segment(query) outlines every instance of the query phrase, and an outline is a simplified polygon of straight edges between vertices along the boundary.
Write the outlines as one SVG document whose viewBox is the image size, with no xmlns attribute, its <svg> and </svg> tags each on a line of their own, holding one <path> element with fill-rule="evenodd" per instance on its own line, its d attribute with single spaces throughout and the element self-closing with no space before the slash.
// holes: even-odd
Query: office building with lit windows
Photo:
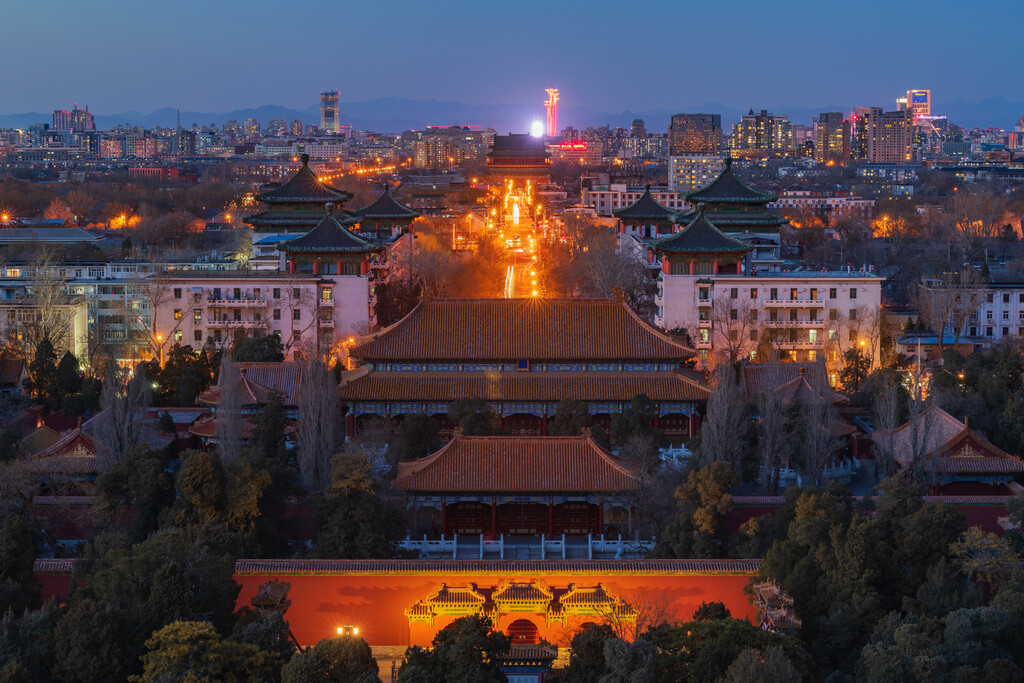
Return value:
<svg viewBox="0 0 1024 683">
<path fill-rule="evenodd" d="M 339 91 L 322 91 L 320 98 L 320 129 L 332 133 L 337 133 L 340 125 L 339 100 Z"/>
<path fill-rule="evenodd" d="M 795 156 L 797 152 L 797 145 L 795 141 L 793 128 L 786 115 L 776 115 L 765 110 L 756 113 L 751 109 L 747 114 L 742 116 L 740 122 L 734 124 L 731 145 L 731 152 L 734 157 L 753 159 L 762 159 Z"/>
<path fill-rule="evenodd" d="M 851 122 L 840 112 L 827 112 L 819 115 L 814 131 L 814 156 L 816 163 L 824 165 L 844 165 L 848 163 L 850 158 Z"/>
<path fill-rule="evenodd" d="M 686 155 L 717 156 L 721 154 L 722 138 L 721 116 L 717 114 L 685 114 L 681 113 L 672 116 L 669 128 L 669 156 Z"/>
<path fill-rule="evenodd" d="M 867 143 L 867 162 L 872 163 L 882 163 L 905 164 L 913 160 L 911 147 L 913 140 L 912 116 L 910 111 L 884 112 L 877 108 L 871 108 L 868 114 L 866 123 Z"/>
</svg>

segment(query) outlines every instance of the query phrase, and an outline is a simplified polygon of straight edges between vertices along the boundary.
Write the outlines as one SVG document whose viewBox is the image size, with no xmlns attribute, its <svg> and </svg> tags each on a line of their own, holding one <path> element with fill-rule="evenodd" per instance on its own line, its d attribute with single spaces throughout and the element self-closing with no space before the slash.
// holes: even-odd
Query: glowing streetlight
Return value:
<svg viewBox="0 0 1024 683">
<path fill-rule="evenodd" d="M 348 635 L 357 636 L 359 633 L 359 627 L 346 625 L 337 627 L 337 632 L 339 636 L 343 636 Z"/>
<path fill-rule="evenodd" d="M 543 137 L 545 130 L 543 122 L 536 120 L 531 124 L 530 132 L 531 136 L 536 137 Z"/>
</svg>

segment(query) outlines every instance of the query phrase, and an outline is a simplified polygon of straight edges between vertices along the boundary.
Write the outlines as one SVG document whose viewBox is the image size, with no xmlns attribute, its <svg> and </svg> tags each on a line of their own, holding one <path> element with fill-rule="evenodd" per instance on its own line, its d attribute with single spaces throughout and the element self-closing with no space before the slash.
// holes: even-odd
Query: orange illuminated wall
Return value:
<svg viewBox="0 0 1024 683">
<path fill-rule="evenodd" d="M 247 607 L 261 585 L 275 579 L 291 584 L 288 600 L 292 603 L 285 616 L 296 639 L 305 647 L 337 634 L 338 626 L 358 626 L 360 635 L 372 646 L 429 645 L 436 633 L 459 617 L 455 615 L 435 616 L 433 623 L 411 622 L 404 612 L 445 585 L 454 588 L 474 584 L 479 592 L 488 596 L 505 582 L 536 583 L 560 598 L 573 583 L 580 589 L 602 585 L 607 594 L 632 605 L 646 622 L 688 622 L 701 602 L 722 601 L 734 617 L 756 621 L 756 613 L 743 590 L 760 568 L 758 560 L 652 560 L 484 561 L 404 560 L 362 561 L 334 560 L 238 560 L 235 577 L 241 588 L 236 606 Z M 496 627 L 503 631 L 515 620 L 526 619 L 537 627 L 539 637 L 564 647 L 583 622 L 606 623 L 607 618 L 597 615 L 568 616 L 563 623 L 549 623 L 544 613 L 516 611 L 501 614 Z M 34 574 L 42 585 L 42 599 L 63 598 L 69 591 L 73 561 L 65 559 L 37 559 Z M 621 622 L 626 636 L 631 634 L 628 622 Z"/>
<path fill-rule="evenodd" d="M 743 590 L 760 566 L 754 561 L 400 561 L 239 561 L 236 579 L 242 586 L 237 605 L 249 605 L 259 586 L 275 578 L 290 583 L 291 606 L 285 616 L 300 644 L 310 645 L 337 633 L 338 626 L 355 626 L 370 645 L 385 646 L 429 645 L 435 634 L 459 616 L 436 616 L 432 623 L 409 621 L 404 611 L 436 591 L 443 583 L 455 588 L 473 584 L 486 595 L 506 581 L 535 582 L 561 596 L 571 584 L 587 587 L 603 584 L 607 592 L 635 606 L 643 616 L 656 615 L 658 621 L 682 622 L 690 620 L 695 609 L 704 601 L 722 601 L 734 616 L 756 620 L 756 614 Z M 564 623 L 548 623 L 543 613 L 512 612 L 500 615 L 497 627 L 504 631 L 513 620 L 528 619 L 538 628 L 539 636 L 563 647 L 583 622 L 602 623 L 601 616 L 569 616 Z"/>
</svg>

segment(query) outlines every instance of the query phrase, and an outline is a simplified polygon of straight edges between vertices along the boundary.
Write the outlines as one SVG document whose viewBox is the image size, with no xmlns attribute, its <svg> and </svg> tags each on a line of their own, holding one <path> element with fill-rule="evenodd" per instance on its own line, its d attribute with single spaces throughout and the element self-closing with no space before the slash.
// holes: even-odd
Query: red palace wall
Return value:
<svg viewBox="0 0 1024 683">
<path fill-rule="evenodd" d="M 558 597 L 572 584 L 585 588 L 603 584 L 608 593 L 631 604 L 645 616 L 657 621 L 686 622 L 703 601 L 722 601 L 734 616 L 756 620 L 756 613 L 743 590 L 760 566 L 758 561 L 394 561 L 390 562 L 317 561 L 239 561 L 236 577 L 242 588 L 237 605 L 248 605 L 260 586 L 274 578 L 292 584 L 288 597 L 292 604 L 285 616 L 297 640 L 306 646 L 337 633 L 338 626 L 357 626 L 361 637 L 374 646 L 429 645 L 436 634 L 458 616 L 437 616 L 432 624 L 409 621 L 403 611 L 434 593 L 443 583 L 455 588 L 475 584 L 479 592 L 488 595 L 506 581 L 531 582 L 544 586 Z M 547 641 L 564 646 L 583 622 L 602 622 L 601 616 L 570 616 L 565 624 L 547 623 L 544 613 L 515 612 L 501 615 L 497 627 L 502 630 L 517 619 L 529 619 Z"/>
<path fill-rule="evenodd" d="M 276 579 L 290 584 L 290 607 L 284 615 L 297 639 L 304 647 L 337 634 L 338 626 L 357 626 L 360 634 L 371 646 L 429 645 L 436 634 L 458 616 L 436 616 L 432 625 L 423 621 L 410 624 L 404 610 L 434 593 L 443 583 L 453 588 L 476 584 L 478 592 L 488 596 L 504 582 L 534 583 L 551 591 L 557 599 L 573 584 L 585 589 L 602 584 L 609 595 L 632 604 L 644 622 L 687 622 L 702 602 L 722 601 L 735 617 L 756 621 L 756 613 L 743 590 L 760 568 L 757 560 L 444 561 L 422 560 L 369 561 L 321 560 L 238 560 L 235 578 L 241 587 L 237 607 L 248 606 L 261 585 Z M 527 619 L 537 627 L 539 636 L 557 645 L 567 646 L 574 632 L 585 622 L 603 623 L 601 616 L 570 616 L 565 622 L 548 624 L 543 613 L 515 612 L 500 615 L 497 627 L 504 631 L 512 621 Z M 36 560 L 35 575 L 42 585 L 42 599 L 66 596 L 70 583 L 72 560 Z M 630 635 L 629 624 L 624 624 L 624 635 Z"/>
</svg>

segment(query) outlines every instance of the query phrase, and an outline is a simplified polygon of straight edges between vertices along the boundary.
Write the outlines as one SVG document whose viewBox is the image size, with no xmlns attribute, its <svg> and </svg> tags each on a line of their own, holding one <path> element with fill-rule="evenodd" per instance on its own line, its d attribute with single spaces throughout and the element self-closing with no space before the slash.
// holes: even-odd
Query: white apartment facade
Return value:
<svg viewBox="0 0 1024 683">
<path fill-rule="evenodd" d="M 581 203 L 586 206 L 593 206 L 597 214 L 601 216 L 612 216 L 613 211 L 625 208 L 633 204 L 645 194 L 645 187 L 634 187 L 623 184 L 611 184 L 589 188 L 584 188 L 582 192 Z M 673 211 L 681 211 L 689 208 L 689 204 L 682 197 L 678 191 L 674 191 L 664 186 L 652 186 L 650 190 L 651 194 L 660 204 Z"/>
<path fill-rule="evenodd" d="M 669 156 L 668 186 L 671 191 L 679 193 L 686 193 L 707 186 L 718 177 L 725 167 L 725 160 L 719 155 L 686 154 Z"/>
<path fill-rule="evenodd" d="M 666 329 L 685 328 L 693 340 L 702 362 L 711 364 L 727 360 L 736 361 L 744 359 L 769 361 L 778 359 L 803 362 L 824 359 L 833 373 L 842 363 L 842 355 L 846 350 L 859 347 L 873 359 L 879 358 L 881 286 L 884 279 L 871 272 L 840 271 L 828 272 L 773 272 L 752 276 L 740 274 L 670 274 L 663 270 L 658 281 L 656 324 Z"/>
</svg>

